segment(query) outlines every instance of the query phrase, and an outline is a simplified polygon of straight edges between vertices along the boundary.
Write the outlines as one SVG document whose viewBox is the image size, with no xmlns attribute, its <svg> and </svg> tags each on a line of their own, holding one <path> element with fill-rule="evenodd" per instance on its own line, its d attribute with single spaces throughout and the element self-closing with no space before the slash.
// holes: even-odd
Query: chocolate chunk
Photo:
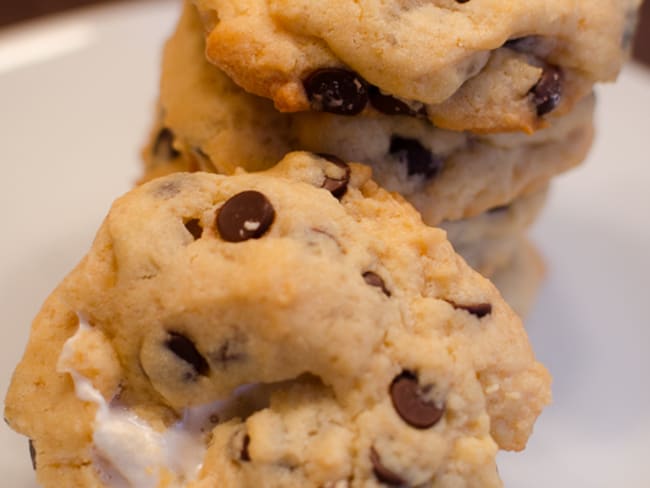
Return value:
<svg viewBox="0 0 650 488">
<path fill-rule="evenodd" d="M 378 111 L 387 115 L 406 115 L 411 116 L 426 115 L 426 110 L 423 105 L 419 111 L 414 110 L 406 103 L 390 95 L 382 93 L 378 87 L 371 85 L 368 88 L 370 104 Z"/>
<path fill-rule="evenodd" d="M 36 470 L 37 466 L 36 459 L 36 451 L 32 440 L 30 439 L 28 443 L 30 456 L 33 469 Z"/>
<path fill-rule="evenodd" d="M 370 460 L 373 466 L 373 473 L 377 479 L 379 481 L 390 486 L 405 486 L 405 481 L 401 477 L 382 465 L 380 457 L 374 447 L 371 447 L 370 452 Z"/>
<path fill-rule="evenodd" d="M 165 343 L 166 347 L 182 360 L 190 364 L 198 375 L 207 376 L 209 369 L 209 365 L 205 359 L 197 349 L 195 345 L 190 339 L 183 335 L 175 332 L 170 332 L 169 337 Z"/>
<path fill-rule="evenodd" d="M 217 228 L 222 238 L 229 242 L 240 242 L 261 237 L 270 229 L 275 217 L 275 211 L 271 203 L 262 193 L 255 191 L 244 191 L 232 197 L 219 209 L 216 221 Z"/>
<path fill-rule="evenodd" d="M 334 197 L 341 199 L 346 193 L 350 179 L 351 171 L 350 166 L 338 157 L 328 154 L 317 154 L 322 158 L 328 161 L 344 171 L 342 177 L 338 178 L 334 178 L 326 175 L 322 188 L 323 188 L 331 192 Z"/>
<path fill-rule="evenodd" d="M 243 440 L 243 444 L 240 456 L 241 461 L 251 462 L 250 452 L 249 454 L 250 437 L 247 433 Z"/>
<path fill-rule="evenodd" d="M 402 419 L 411 426 L 418 429 L 426 429 L 435 425 L 443 417 L 445 410 L 444 404 L 441 408 L 430 400 L 426 399 L 423 395 L 427 392 L 427 388 L 420 387 L 417 376 L 409 371 L 404 371 L 394 379 L 390 386 L 390 394 L 394 408 Z"/>
<path fill-rule="evenodd" d="M 455 309 L 464 310 L 474 315 L 479 318 L 482 318 L 492 313 L 492 305 L 489 303 L 482 303 L 463 305 L 448 301 Z"/>
<path fill-rule="evenodd" d="M 390 291 L 386 288 L 384 280 L 378 275 L 371 271 L 363 273 L 363 277 L 366 283 L 371 286 L 380 288 L 386 296 L 390 297 L 391 295 Z"/>
<path fill-rule="evenodd" d="M 173 145 L 175 137 L 172 131 L 167 128 L 162 128 L 157 136 L 153 146 L 153 154 L 157 157 L 166 160 L 172 160 L 176 158 L 180 155 L 180 152 L 175 149 Z"/>
<path fill-rule="evenodd" d="M 471 0 L 456 0 L 457 3 L 466 3 L 470 1 Z"/>
<path fill-rule="evenodd" d="M 367 83 L 353 71 L 337 68 L 324 68 L 313 72 L 302 82 L 313 109 L 341 115 L 355 115 L 361 112 L 366 107 L 368 100 Z"/>
<path fill-rule="evenodd" d="M 422 175 L 428 178 L 433 178 L 441 171 L 443 164 L 442 158 L 436 156 L 427 149 L 416 139 L 406 138 L 394 135 L 392 136 L 389 150 L 390 154 L 394 156 L 407 165 L 407 169 L 408 175 Z"/>
<path fill-rule="evenodd" d="M 536 107 L 538 116 L 542 116 L 552 111 L 559 105 L 562 94 L 562 74 L 560 69 L 554 66 L 549 65 L 544 70 L 537 84 L 531 89 L 532 99 Z"/>
<path fill-rule="evenodd" d="M 193 236 L 196 241 L 201 238 L 203 233 L 203 229 L 199 219 L 191 219 L 184 223 L 185 227 L 189 233 Z"/>
</svg>

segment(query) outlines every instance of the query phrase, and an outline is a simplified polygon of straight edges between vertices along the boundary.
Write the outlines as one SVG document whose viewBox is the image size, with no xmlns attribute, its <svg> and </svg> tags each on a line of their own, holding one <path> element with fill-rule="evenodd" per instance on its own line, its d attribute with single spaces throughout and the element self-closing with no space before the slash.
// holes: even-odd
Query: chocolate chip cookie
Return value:
<svg viewBox="0 0 650 488">
<path fill-rule="evenodd" d="M 567 113 L 597 82 L 614 80 L 629 49 L 634 16 L 642 0 L 578 0 L 574 2 L 541 0 L 519 2 L 466 0 L 411 1 L 347 0 L 327 1 L 297 0 L 194 0 L 204 23 L 207 57 L 249 92 L 272 99 L 281 111 L 314 110 L 348 116 L 376 113 L 426 118 L 441 128 L 487 132 L 518 130 L 531 132 L 545 126 L 546 115 L 552 112 Z"/>
<path fill-rule="evenodd" d="M 501 486 L 495 464 L 497 449 L 523 449 L 538 414 L 550 398 L 548 372 L 535 360 L 520 321 L 492 286 L 455 254 L 443 231 L 425 226 L 417 212 L 401 198 L 385 191 L 370 179 L 370 168 L 304 152 L 291 154 L 269 171 L 225 176 L 203 173 L 178 173 L 143 184 L 115 202 L 87 256 L 53 293 L 34 322 L 27 350 L 15 373 L 4 407 L 8 425 L 30 438 L 39 480 L 46 487 L 77 486 L 199 487 L 226 486 L 312 487 L 411 486 Z"/>
<path fill-rule="evenodd" d="M 551 126 L 530 136 L 523 134 L 498 134 L 488 135 L 442 130 L 416 117 L 380 115 L 356 118 L 324 113 L 279 114 L 268 100 L 247 94 L 235 85 L 218 69 L 205 61 L 203 31 L 194 11 L 187 5 L 177 30 L 165 47 L 159 109 L 149 143 L 144 152 L 147 178 L 179 170 L 200 170 L 231 174 L 240 166 L 249 171 L 256 171 L 272 165 L 290 150 L 304 150 L 335 155 L 345 160 L 362 162 L 372 166 L 375 179 L 388 190 L 399 192 L 418 208 L 428 225 L 436 225 L 445 220 L 456 220 L 478 215 L 492 208 L 508 204 L 517 197 L 544 188 L 551 177 L 578 164 L 584 159 L 592 140 L 593 97 L 584 98 L 567 116 L 551 117 Z"/>
</svg>

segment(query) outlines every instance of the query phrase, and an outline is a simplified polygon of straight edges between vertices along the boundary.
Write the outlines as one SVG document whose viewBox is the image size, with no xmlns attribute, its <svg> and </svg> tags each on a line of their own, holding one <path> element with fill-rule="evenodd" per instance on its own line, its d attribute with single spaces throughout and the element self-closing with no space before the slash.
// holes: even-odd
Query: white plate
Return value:
<svg viewBox="0 0 650 488">
<path fill-rule="evenodd" d="M 503 454 L 499 468 L 508 488 L 597 487 L 647 488 L 650 484 L 650 207 L 650 72 L 631 65 L 623 74 L 618 85 L 599 89 L 599 139 L 586 166 L 560 179 L 534 235 L 548 259 L 549 276 L 528 326 L 537 354 L 554 374 L 555 404 L 542 415 L 528 449 L 522 454 Z M 4 169 L 0 211 L 2 229 L 0 289 L 4 328 L 0 342 L 0 393 L 2 397 L 26 341 L 29 325 L 46 296 L 86 251 L 112 200 L 131 186 L 139 171 L 138 151 L 152 117 L 162 42 L 171 30 L 178 10 L 177 2 L 139 2 L 83 11 L 0 33 L 0 163 Z M 0 430 L 0 469 L 3 487 L 26 488 L 35 486 L 25 439 L 3 426 Z"/>
</svg>

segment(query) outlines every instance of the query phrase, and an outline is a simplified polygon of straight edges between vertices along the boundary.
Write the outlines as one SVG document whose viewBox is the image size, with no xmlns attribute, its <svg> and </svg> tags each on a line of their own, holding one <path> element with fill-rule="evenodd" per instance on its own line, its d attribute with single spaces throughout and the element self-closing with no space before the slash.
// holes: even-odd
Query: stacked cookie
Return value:
<svg viewBox="0 0 650 488">
<path fill-rule="evenodd" d="M 187 2 L 178 28 L 165 47 L 158 114 L 151 139 L 144 153 L 147 179 L 174 171 L 203 170 L 231 175 L 239 167 L 251 172 L 270 167 L 290 150 L 305 150 L 369 164 L 378 183 L 401 194 L 419 210 L 427 224 L 447 228 L 452 243 L 474 269 L 496 280 L 505 289 L 518 289 L 522 297 L 511 297 L 523 313 L 544 270 L 538 257 L 529 248 L 524 234 L 542 208 L 550 178 L 583 162 L 592 142 L 594 101 L 591 92 L 594 82 L 614 78 L 624 59 L 637 0 L 574 3 L 541 1 L 514 6 L 500 2 L 341 2 L 288 2 L 277 0 Z M 512 273 L 514 263 L 524 264 Z"/>
<path fill-rule="evenodd" d="M 89 253 L 48 299 L 34 323 L 26 354 L 16 370 L 6 401 L 5 417 L 10 426 L 27 436 L 40 483 L 45 487 L 230 488 L 258 487 L 285 488 L 415 486 L 500 488 L 495 459 L 498 449 L 523 449 L 541 409 L 550 401 L 549 374 L 534 358 L 521 322 L 490 282 L 471 269 L 454 251 L 442 230 L 425 226 L 417 212 L 402 199 L 378 187 L 365 166 L 303 152 L 290 154 L 269 171 L 224 176 L 205 173 L 177 173 L 146 183 L 115 202 Z"/>
</svg>

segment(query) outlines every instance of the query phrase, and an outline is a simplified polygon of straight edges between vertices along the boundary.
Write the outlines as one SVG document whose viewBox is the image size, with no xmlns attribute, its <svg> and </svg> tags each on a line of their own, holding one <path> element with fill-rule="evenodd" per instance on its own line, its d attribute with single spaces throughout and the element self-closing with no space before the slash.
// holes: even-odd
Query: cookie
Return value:
<svg viewBox="0 0 650 488">
<path fill-rule="evenodd" d="M 453 221 L 441 222 L 440 227 L 446 230 L 449 241 L 453 244 L 455 251 L 461 255 L 471 267 L 490 279 L 497 269 L 504 267 L 512 258 L 517 249 L 521 246 L 520 242 L 529 228 L 535 221 L 545 205 L 548 187 L 537 192 L 518 198 L 508 205 L 493 208 L 482 214 L 468 219 Z"/>
<path fill-rule="evenodd" d="M 267 100 L 247 94 L 238 88 L 222 72 L 205 61 L 203 55 L 202 28 L 193 9 L 186 8 L 176 32 L 166 45 L 163 62 L 159 113 L 144 155 L 147 178 L 178 170 L 202 170 L 230 174 L 240 166 L 249 171 L 256 171 L 272 165 L 290 150 L 307 150 L 311 152 L 333 154 L 345 160 L 362 162 L 372 166 L 375 179 L 388 190 L 400 192 L 421 211 L 427 224 L 436 225 L 445 220 L 457 220 L 478 215 L 494 207 L 508 204 L 517 197 L 544 188 L 551 177 L 580 163 L 586 155 L 592 140 L 593 98 L 587 97 L 565 116 L 555 118 L 551 126 L 532 135 L 516 134 L 479 135 L 438 129 L 425 121 L 410 117 L 378 115 L 371 117 L 353 118 L 323 113 L 279 114 Z"/>
<path fill-rule="evenodd" d="M 34 322 L 27 350 L 15 373 L 6 399 L 5 417 L 11 427 L 31 438 L 39 481 L 46 487 L 131 485 L 141 487 L 290 486 L 501 486 L 494 461 L 498 449 L 523 449 L 539 412 L 550 399 L 548 373 L 535 359 L 520 321 L 490 282 L 476 273 L 453 251 L 442 230 L 424 226 L 418 213 L 400 197 L 386 192 L 371 180 L 368 167 L 303 152 L 291 154 L 270 171 L 223 176 L 205 173 L 176 173 L 140 186 L 114 203 L 87 256 L 53 293 Z"/>
<path fill-rule="evenodd" d="M 522 238 L 518 243 L 508 261 L 494 272 L 490 278 L 499 290 L 506 301 L 520 317 L 524 318 L 529 315 L 533 307 L 546 273 L 544 260 L 534 245 L 529 242 L 526 238 Z"/>
<path fill-rule="evenodd" d="M 351 116 L 364 113 L 404 114 L 428 119 L 441 128 L 487 132 L 518 130 L 531 132 L 544 126 L 547 113 L 565 113 L 598 82 L 614 80 L 628 54 L 634 17 L 642 0 L 561 1 L 538 0 L 515 4 L 503 0 L 479 1 L 442 0 L 434 2 L 409 1 L 341 0 L 334 2 L 302 0 L 195 0 L 206 31 L 206 57 L 248 91 L 272 99 L 281 111 L 316 110 Z"/>
</svg>

